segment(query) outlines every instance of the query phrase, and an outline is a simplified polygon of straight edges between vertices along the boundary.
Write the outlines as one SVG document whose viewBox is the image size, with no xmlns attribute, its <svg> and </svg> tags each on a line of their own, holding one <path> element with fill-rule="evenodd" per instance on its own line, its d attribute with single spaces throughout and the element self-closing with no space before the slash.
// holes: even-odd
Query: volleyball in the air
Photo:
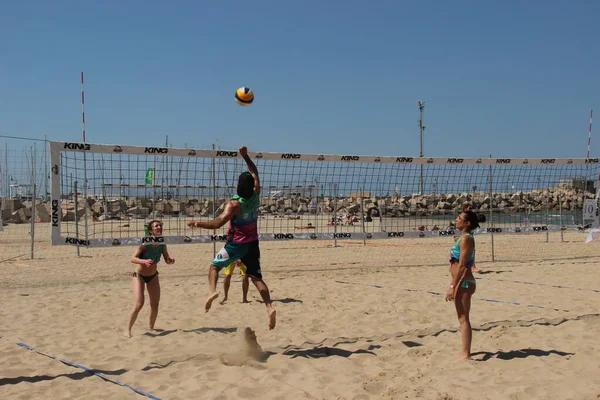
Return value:
<svg viewBox="0 0 600 400">
<path fill-rule="evenodd" d="M 254 94 L 252 90 L 250 88 L 246 87 L 241 87 L 236 90 L 235 95 L 235 101 L 241 106 L 247 106 L 251 105 L 254 99 Z"/>
</svg>

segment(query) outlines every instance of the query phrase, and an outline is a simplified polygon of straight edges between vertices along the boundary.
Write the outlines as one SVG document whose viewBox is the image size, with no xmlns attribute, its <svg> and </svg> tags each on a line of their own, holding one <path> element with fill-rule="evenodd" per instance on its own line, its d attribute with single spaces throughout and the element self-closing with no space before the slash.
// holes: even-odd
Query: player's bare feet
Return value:
<svg viewBox="0 0 600 400">
<path fill-rule="evenodd" d="M 460 359 L 468 360 L 472 360 L 471 356 L 469 355 L 471 354 L 464 353 L 460 353 L 459 356 Z"/>
<path fill-rule="evenodd" d="M 220 302 L 221 305 L 225 304 L 227 301 L 228 300 L 226 296 L 225 298 L 223 298 Z"/>
<path fill-rule="evenodd" d="M 132 336 L 131 331 L 129 330 L 125 330 L 124 333 L 123 333 L 125 337 L 131 338 Z"/>
<path fill-rule="evenodd" d="M 250 303 L 247 299 L 243 299 L 242 303 Z"/>
<path fill-rule="evenodd" d="M 212 302 L 217 298 L 219 294 L 217 293 L 212 293 L 211 295 L 210 293 L 205 303 L 205 312 L 208 312 L 210 309 L 212 305 Z"/>
<path fill-rule="evenodd" d="M 269 308 L 267 311 L 269 318 L 269 329 L 271 330 L 275 328 L 276 322 L 276 310 L 272 308 Z"/>
</svg>

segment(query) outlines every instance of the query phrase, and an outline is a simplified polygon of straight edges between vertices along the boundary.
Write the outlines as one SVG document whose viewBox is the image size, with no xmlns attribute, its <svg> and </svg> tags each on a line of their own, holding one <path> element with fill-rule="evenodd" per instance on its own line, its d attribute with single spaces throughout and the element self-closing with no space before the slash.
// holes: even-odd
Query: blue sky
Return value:
<svg viewBox="0 0 600 400">
<path fill-rule="evenodd" d="M 80 71 L 85 73 L 87 139 L 93 143 L 141 145 L 162 145 L 166 134 L 174 147 L 207 148 L 218 139 L 220 147 L 230 149 L 244 144 L 257 151 L 371 155 L 418 155 L 419 147 L 417 99 L 425 101 L 425 155 L 436 157 L 556 157 L 585 157 L 590 107 L 600 116 L 600 24 L 600 2 L 594 0 L 566 1 L 350 1 L 234 1 L 206 2 L 178 1 L 64 1 L 4 2 L 0 16 L 0 134 L 68 141 L 81 141 Z M 249 86 L 257 93 L 254 105 L 244 108 L 234 104 L 233 95 L 238 86 Z M 592 156 L 600 156 L 600 126 L 592 140 Z"/>
</svg>

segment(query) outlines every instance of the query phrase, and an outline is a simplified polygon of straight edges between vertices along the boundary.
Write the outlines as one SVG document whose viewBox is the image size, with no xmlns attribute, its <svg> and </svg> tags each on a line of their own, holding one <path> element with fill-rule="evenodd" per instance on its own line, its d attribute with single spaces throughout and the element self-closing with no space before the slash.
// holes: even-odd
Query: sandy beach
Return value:
<svg viewBox="0 0 600 400">
<path fill-rule="evenodd" d="M 563 242 L 559 233 L 529 235 L 500 235 L 495 237 L 496 262 L 492 263 L 490 236 L 476 238 L 478 267 L 482 268 L 472 306 L 473 361 L 459 361 L 460 337 L 454 307 L 442 298 L 449 281 L 447 261 L 451 238 L 379 240 L 363 246 L 361 241 L 338 241 L 339 248 L 326 241 L 263 242 L 262 247 L 262 269 L 278 314 L 277 328 L 269 332 L 266 311 L 254 286 L 250 287 L 250 304 L 241 304 L 241 278 L 234 274 L 229 301 L 223 306 L 216 301 L 207 315 L 202 308 L 208 291 L 206 273 L 213 254 L 213 244 L 169 246 L 175 265 L 159 264 L 162 297 L 156 332 L 148 331 L 148 298 L 134 327 L 132 339 L 122 335 L 132 303 L 130 257 L 134 247 L 82 249 L 79 259 L 73 247 L 42 246 L 35 260 L 22 259 L 2 263 L 0 326 L 0 398 L 9 399 L 136 399 L 149 398 L 133 391 L 132 387 L 160 399 L 225 399 L 248 398 L 275 399 L 600 399 L 600 315 L 598 311 L 600 284 L 598 243 L 585 244 L 585 233 L 565 232 Z M 58 360 L 79 364 L 126 386 L 119 385 Z M 246 342 L 247 327 L 254 331 L 260 349 Z M 19 341 L 40 351 L 43 355 L 18 345 Z"/>
</svg>

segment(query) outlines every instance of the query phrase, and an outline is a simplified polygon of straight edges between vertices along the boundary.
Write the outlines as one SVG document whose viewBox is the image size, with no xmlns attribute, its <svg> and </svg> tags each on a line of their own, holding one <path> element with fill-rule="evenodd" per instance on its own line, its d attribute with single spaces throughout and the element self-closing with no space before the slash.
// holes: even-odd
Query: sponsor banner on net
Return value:
<svg viewBox="0 0 600 400">
<path fill-rule="evenodd" d="M 290 240 L 294 239 L 294 234 L 288 233 L 277 233 L 273 234 L 273 239 L 276 240 Z"/>
<path fill-rule="evenodd" d="M 66 142 L 68 143 L 64 143 L 63 148 L 63 149 L 75 151 L 86 151 L 86 152 L 91 150 L 91 145 L 86 143 Z"/>
<path fill-rule="evenodd" d="M 522 159 L 518 158 L 472 158 L 452 157 L 440 158 L 396 156 L 335 155 L 288 153 L 249 152 L 250 157 L 257 159 L 291 161 L 298 160 L 320 162 L 355 162 L 393 164 L 428 164 L 473 165 L 480 164 L 501 166 L 502 165 L 575 165 L 598 164 L 600 160 L 596 158 L 563 159 L 555 158 Z M 54 150 L 99 153 L 108 153 L 167 156 L 216 158 L 240 158 L 238 150 L 201 150 L 143 146 L 108 145 L 73 142 L 51 142 L 51 146 Z"/>
<path fill-rule="evenodd" d="M 291 153 L 285 153 L 281 155 L 282 160 L 283 159 L 287 159 L 292 160 L 301 159 L 301 154 Z"/>
<path fill-rule="evenodd" d="M 66 237 L 65 240 L 65 244 L 71 245 L 82 246 L 90 246 L 90 241 L 88 240 L 77 238 L 70 237 Z"/>
<path fill-rule="evenodd" d="M 70 245 L 93 247 L 130 246 L 136 246 L 154 244 L 179 244 L 202 243 L 223 242 L 227 241 L 227 235 L 204 235 L 200 236 L 172 236 L 154 237 L 116 238 L 91 239 L 87 240 L 68 237 L 62 237 L 60 243 Z"/>
<path fill-rule="evenodd" d="M 448 230 L 424 231 L 397 231 L 375 232 L 354 232 L 320 233 L 311 232 L 303 233 L 283 233 L 259 234 L 259 241 L 306 240 L 337 240 L 390 239 L 445 237 L 459 236 L 461 231 L 450 229 Z M 174 236 L 152 237 L 90 239 L 67 237 L 61 237 L 57 244 L 91 247 L 130 246 L 137 246 L 151 244 L 187 244 L 223 242 L 228 242 L 228 235 L 197 235 L 195 236 Z M 563 230 L 576 231 L 581 231 L 581 227 L 574 225 L 559 226 L 555 225 L 541 225 L 537 226 L 511 227 L 492 227 L 480 228 L 472 232 L 476 235 L 487 234 L 509 234 L 555 232 Z"/>
<path fill-rule="evenodd" d="M 58 227 L 59 225 L 59 200 L 55 199 L 51 199 L 51 218 L 52 226 L 54 227 Z"/>
</svg>

